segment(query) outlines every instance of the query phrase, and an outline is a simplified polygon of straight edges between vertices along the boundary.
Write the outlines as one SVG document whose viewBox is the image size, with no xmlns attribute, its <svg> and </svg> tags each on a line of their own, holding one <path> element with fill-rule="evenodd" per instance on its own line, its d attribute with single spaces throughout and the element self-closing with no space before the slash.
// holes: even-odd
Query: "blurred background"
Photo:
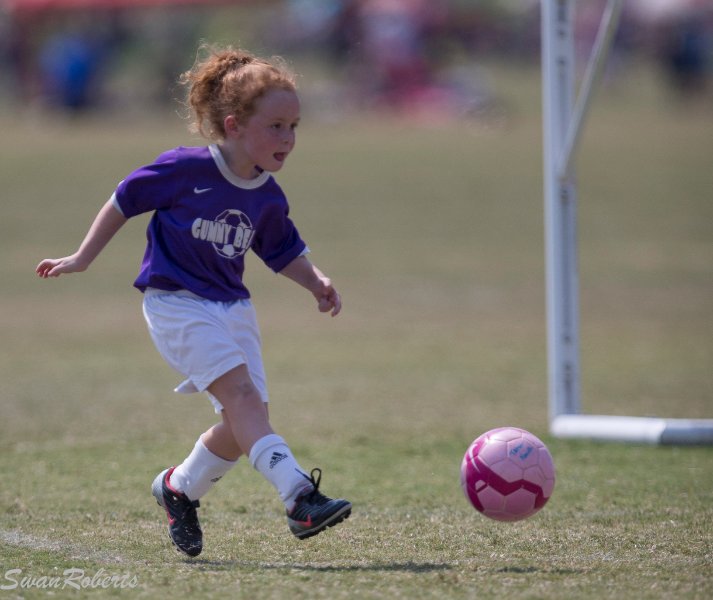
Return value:
<svg viewBox="0 0 713 600">
<path fill-rule="evenodd" d="M 306 109 L 328 120 L 348 113 L 383 111 L 424 117 L 451 118 L 505 117 L 509 108 L 495 78 L 483 67 L 494 59 L 537 67 L 539 63 L 539 0 L 102 0 L 0 0 L 0 108 L 18 113 L 54 111 L 78 116 L 93 111 L 162 110 L 180 94 L 176 89 L 176 77 L 192 63 L 199 40 L 241 45 L 257 53 L 277 53 L 286 56 L 310 81 L 302 91 Z M 607 76 L 609 82 L 628 75 L 627 67 L 645 61 L 655 69 L 659 84 L 666 88 L 670 102 L 711 101 L 711 79 L 713 75 L 713 4 L 708 0 L 627 0 Z M 577 1 L 576 50 L 583 61 L 588 56 L 606 0 Z"/>
<path fill-rule="evenodd" d="M 303 397 L 320 410 L 304 413 L 287 403 L 274 413 L 293 432 L 300 422 L 308 432 L 319 414 L 320 431 L 383 431 L 470 442 L 475 432 L 506 423 L 547 431 L 547 384 L 544 271 L 539 0 L 276 0 L 219 2 L 179 0 L 0 0 L 0 180 L 4 194 L 0 209 L 0 377 L 4 412 L 0 429 L 7 440 L 53 431 L 60 437 L 84 431 L 92 414 L 100 440 L 129 429 L 104 425 L 108 410 L 113 424 L 128 419 L 136 435 L 153 439 L 166 414 L 151 399 L 166 396 L 191 415 L 196 399 L 173 399 L 174 378 L 147 340 L 133 281 L 146 243 L 142 221 L 125 228 L 87 274 L 44 282 L 33 273 L 40 258 L 72 252 L 119 180 L 169 147 L 206 143 L 187 131 L 177 76 L 192 65 L 200 41 L 243 46 L 256 54 L 281 54 L 297 71 L 303 110 L 297 150 L 278 176 L 290 199 L 291 211 L 319 266 L 333 277 L 346 301 L 339 320 L 322 319 L 298 290 L 285 286 L 257 261 L 248 261 L 250 289 L 259 309 L 273 398 Z M 713 398 L 713 8 L 710 0 L 625 0 L 622 23 L 594 101 L 577 159 L 582 326 L 583 412 L 710 418 Z M 576 48 L 583 73 L 606 0 L 576 1 Z M 194 416 L 172 425 L 193 437 Z M 75 424 L 64 415 L 69 406 L 84 418 Z M 36 364 L 41 363 L 47 379 L 36 378 Z M 97 379 L 94 389 L 86 384 L 88 371 Z M 117 403 L 96 403 L 114 393 Z"/>
</svg>

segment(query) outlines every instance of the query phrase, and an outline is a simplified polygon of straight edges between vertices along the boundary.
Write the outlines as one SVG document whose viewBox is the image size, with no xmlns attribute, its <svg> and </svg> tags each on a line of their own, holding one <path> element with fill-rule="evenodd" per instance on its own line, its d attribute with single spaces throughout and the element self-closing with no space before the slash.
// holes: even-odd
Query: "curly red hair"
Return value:
<svg viewBox="0 0 713 600">
<path fill-rule="evenodd" d="M 192 68 L 181 75 L 180 82 L 187 87 L 187 103 L 192 113 L 191 130 L 211 140 L 225 139 L 224 118 L 233 114 L 241 122 L 247 120 L 255 111 L 257 101 L 269 90 L 276 89 L 296 91 L 296 77 L 281 58 L 275 57 L 268 59 L 260 58 L 246 51 L 229 46 L 225 48 L 204 44 L 199 49 L 199 54 Z M 205 57 L 201 57 L 202 52 L 208 53 Z"/>
</svg>

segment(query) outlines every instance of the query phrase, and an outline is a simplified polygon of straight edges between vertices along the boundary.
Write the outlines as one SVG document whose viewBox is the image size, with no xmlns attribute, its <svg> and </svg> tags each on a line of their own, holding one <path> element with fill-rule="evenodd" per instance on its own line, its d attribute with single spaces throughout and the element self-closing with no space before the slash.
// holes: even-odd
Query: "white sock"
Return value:
<svg viewBox="0 0 713 600">
<path fill-rule="evenodd" d="M 190 454 L 172 473 L 169 482 L 176 490 L 183 492 L 190 500 L 197 500 L 207 493 L 218 480 L 237 464 L 237 461 L 229 461 L 221 458 L 214 454 L 206 447 L 201 438 L 199 438 Z"/>
<path fill-rule="evenodd" d="M 269 434 L 255 442 L 249 453 L 249 459 L 254 468 L 260 472 L 276 489 L 287 510 L 291 511 L 294 506 L 296 497 L 302 490 L 311 486 L 304 472 L 296 461 L 285 441 L 281 436 L 274 434 Z"/>
</svg>

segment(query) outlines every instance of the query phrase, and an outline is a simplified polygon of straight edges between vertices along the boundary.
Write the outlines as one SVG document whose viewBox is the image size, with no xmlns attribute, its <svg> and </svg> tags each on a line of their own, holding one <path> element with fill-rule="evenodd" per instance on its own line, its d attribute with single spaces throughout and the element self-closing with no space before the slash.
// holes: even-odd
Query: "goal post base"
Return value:
<svg viewBox="0 0 713 600">
<path fill-rule="evenodd" d="M 563 414 L 553 418 L 550 423 L 550 433 L 557 438 L 586 439 L 602 441 L 656 444 L 665 445 L 713 445 L 713 419 L 684 419 L 645 417 Z"/>
</svg>

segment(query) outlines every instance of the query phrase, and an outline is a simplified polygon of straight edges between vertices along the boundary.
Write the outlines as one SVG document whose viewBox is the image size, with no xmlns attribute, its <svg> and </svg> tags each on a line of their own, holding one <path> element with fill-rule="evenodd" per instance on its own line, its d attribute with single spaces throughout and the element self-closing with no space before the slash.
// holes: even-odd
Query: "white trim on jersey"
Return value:
<svg viewBox="0 0 713 600">
<path fill-rule="evenodd" d="M 125 217 L 124 213 L 119 204 L 116 196 L 116 192 L 114 192 L 111 197 L 110 199 L 113 205 L 120 214 Z"/>
<path fill-rule="evenodd" d="M 209 145 L 210 152 L 220 172 L 226 180 L 235 186 L 246 190 L 255 189 L 263 185 L 271 175 L 268 171 L 264 171 L 257 177 L 253 179 L 245 179 L 238 176 L 230 170 L 216 143 Z"/>
</svg>

